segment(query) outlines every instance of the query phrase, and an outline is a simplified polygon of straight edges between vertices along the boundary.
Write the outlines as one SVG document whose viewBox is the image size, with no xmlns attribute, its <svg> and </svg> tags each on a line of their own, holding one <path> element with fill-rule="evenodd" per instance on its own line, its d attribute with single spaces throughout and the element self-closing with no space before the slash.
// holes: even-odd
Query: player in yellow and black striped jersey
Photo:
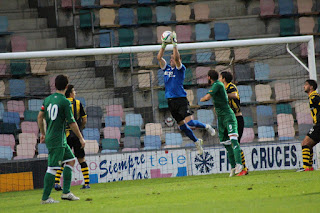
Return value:
<svg viewBox="0 0 320 213">
<path fill-rule="evenodd" d="M 87 164 L 85 160 L 85 153 L 84 149 L 80 146 L 79 140 L 74 134 L 71 130 L 69 126 L 66 127 L 66 132 L 67 142 L 71 149 L 73 148 L 74 150 L 75 158 L 76 156 L 81 167 L 81 169 L 84 179 L 84 184 L 82 188 L 85 189 L 90 188 L 89 181 L 89 170 Z M 85 125 L 87 121 L 87 116 L 83 107 L 79 100 L 75 100 L 76 92 L 73 85 L 68 85 L 68 87 L 65 94 L 68 100 L 71 102 L 72 110 L 74 117 L 78 125 L 80 130 L 84 129 Z M 61 170 L 58 170 L 56 175 L 55 182 L 55 188 L 57 191 L 61 190 L 60 182 L 60 178 L 63 171 L 63 167 L 61 167 Z"/>
<path fill-rule="evenodd" d="M 244 128 L 244 121 L 240 108 L 240 98 L 238 90 L 236 86 L 236 85 L 231 82 L 233 78 L 232 74 L 228 71 L 224 71 L 220 73 L 220 77 L 219 80 L 224 84 L 228 96 L 229 104 L 234 113 L 235 113 L 238 125 L 238 135 L 239 133 L 238 140 L 240 144 L 240 142 Z M 245 160 L 243 150 L 241 150 L 242 163 L 244 168 L 242 172 L 238 174 L 239 176 L 248 174 L 248 169 L 245 164 Z"/>
<path fill-rule="evenodd" d="M 317 88 L 317 84 L 315 80 L 310 79 L 305 81 L 304 87 L 304 91 L 308 94 L 309 98 L 309 104 L 314 126 L 310 129 L 307 135 L 301 143 L 302 147 L 303 167 L 297 170 L 298 172 L 303 171 L 312 171 L 314 170 L 312 166 L 313 162 L 313 148 L 320 140 L 320 96 L 317 92 L 316 90 Z"/>
</svg>

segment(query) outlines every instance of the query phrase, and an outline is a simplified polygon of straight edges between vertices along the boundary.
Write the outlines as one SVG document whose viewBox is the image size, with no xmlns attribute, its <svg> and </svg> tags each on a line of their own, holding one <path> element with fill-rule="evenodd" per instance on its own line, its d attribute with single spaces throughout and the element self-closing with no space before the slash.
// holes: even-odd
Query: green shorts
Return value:
<svg viewBox="0 0 320 213">
<path fill-rule="evenodd" d="M 49 153 L 48 156 L 48 167 L 49 167 L 53 169 L 60 169 L 61 165 L 64 163 L 71 161 L 75 159 L 75 157 L 70 148 L 69 145 L 65 145 L 67 146 L 65 147 L 54 148 L 48 149 Z"/>
<path fill-rule="evenodd" d="M 219 137 L 220 143 L 223 143 L 230 140 L 229 137 L 229 135 L 233 134 L 238 135 L 238 127 L 236 118 L 234 114 L 230 114 L 230 115 L 218 117 L 218 125 Z"/>
</svg>

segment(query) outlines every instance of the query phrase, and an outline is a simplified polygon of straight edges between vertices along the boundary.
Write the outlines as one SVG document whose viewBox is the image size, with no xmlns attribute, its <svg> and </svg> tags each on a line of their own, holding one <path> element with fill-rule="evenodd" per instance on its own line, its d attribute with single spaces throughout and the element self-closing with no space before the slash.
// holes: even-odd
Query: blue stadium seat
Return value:
<svg viewBox="0 0 320 213">
<path fill-rule="evenodd" d="M 239 85 L 238 88 L 241 103 L 251 103 L 252 101 L 252 94 L 253 94 L 251 86 L 245 85 Z"/>
<path fill-rule="evenodd" d="M 4 119 L 3 118 L 3 114 L 5 110 L 4 111 L 4 106 L 2 102 L 0 102 L 0 120 Z"/>
<path fill-rule="evenodd" d="M 101 8 L 101 6 L 99 5 L 95 5 L 95 0 L 81 0 L 81 7 L 90 8 Z"/>
<path fill-rule="evenodd" d="M 211 61 L 212 52 L 210 51 L 196 50 L 196 59 L 198 63 L 210 63 Z"/>
<path fill-rule="evenodd" d="M 258 126 L 270 126 L 274 125 L 274 120 L 272 111 L 272 107 L 271 106 L 267 106 L 261 105 L 259 107 L 258 105 L 256 109 L 257 113 L 257 122 Z"/>
<path fill-rule="evenodd" d="M 100 140 L 100 133 L 99 129 L 95 128 L 85 128 L 82 133 L 83 133 L 83 136 L 85 140 L 95 140 L 99 142 Z"/>
<path fill-rule="evenodd" d="M 293 12 L 294 8 L 293 0 L 278 0 L 279 8 L 279 14 L 282 15 L 289 15 L 295 13 Z"/>
<path fill-rule="evenodd" d="M 208 41 L 212 39 L 210 39 L 211 29 L 210 24 L 197 24 L 195 25 L 196 41 Z"/>
<path fill-rule="evenodd" d="M 14 123 L 16 125 L 17 129 L 20 129 L 20 116 L 18 112 L 4 112 L 3 115 L 3 122 L 6 123 Z"/>
<path fill-rule="evenodd" d="M 44 100 L 38 99 L 32 99 L 28 100 L 28 110 L 34 111 L 38 111 L 40 110 Z"/>
<path fill-rule="evenodd" d="M 211 99 L 208 101 L 204 102 L 200 102 L 200 99 L 206 95 L 208 91 L 209 90 L 204 88 L 201 88 L 197 89 L 197 95 L 198 105 L 203 106 L 213 106 L 213 103 Z"/>
<path fill-rule="evenodd" d="M 133 25 L 134 23 L 134 10 L 131 8 L 121 8 L 118 10 L 119 24 L 122 25 Z"/>
<path fill-rule="evenodd" d="M 115 46 L 115 38 L 114 31 L 112 30 L 100 30 L 99 33 L 100 33 L 99 37 L 100 45 L 98 46 L 103 47 L 108 47 Z M 109 38 L 112 38 L 112 42 L 111 44 L 111 39 Z"/>
<path fill-rule="evenodd" d="M 13 156 L 13 151 L 10 146 L 0 146 L 0 159 L 4 159 L 11 160 Z"/>
<path fill-rule="evenodd" d="M 102 110 L 100 106 L 90 106 L 86 108 L 86 112 L 88 116 L 95 117 L 99 117 L 101 118 L 103 114 Z"/>
<path fill-rule="evenodd" d="M 38 145 L 37 143 L 38 154 L 48 154 L 48 150 L 46 144 L 44 143 L 39 143 Z"/>
<path fill-rule="evenodd" d="M 235 81 L 239 82 L 242 81 L 246 81 L 253 80 L 253 77 L 251 73 L 250 64 L 246 63 L 248 64 L 237 64 L 234 66 L 235 76 Z"/>
<path fill-rule="evenodd" d="M 12 97 L 25 97 L 26 85 L 24 80 L 12 79 L 10 80 L 9 81 L 10 96 Z"/>
<path fill-rule="evenodd" d="M 114 150 L 118 151 L 120 148 L 119 143 L 117 139 L 113 139 L 105 138 L 106 139 L 102 139 L 101 143 L 102 147 L 102 150 Z"/>
<path fill-rule="evenodd" d="M 258 138 L 261 139 L 267 139 L 274 140 L 275 134 L 273 126 L 259 126 L 258 129 Z"/>
<path fill-rule="evenodd" d="M 86 128 L 96 128 L 100 130 L 102 125 L 101 117 L 97 117 L 87 116 L 87 119 Z"/>
<path fill-rule="evenodd" d="M 158 82 L 159 87 L 160 86 L 164 86 L 164 71 L 161 69 L 159 69 L 157 73 L 158 80 L 157 78 Z"/>
<path fill-rule="evenodd" d="M 12 33 L 8 32 L 8 20 L 7 16 L 0 16 L 0 35 L 5 35 L 10 34 Z"/>
<path fill-rule="evenodd" d="M 269 80 L 270 71 L 269 64 L 259 63 L 261 62 L 255 62 L 254 64 L 255 80 Z"/>
<path fill-rule="evenodd" d="M 313 124 L 301 124 L 298 126 L 299 134 L 299 139 L 302 140 L 304 139 L 307 134 L 313 126 Z"/>
<path fill-rule="evenodd" d="M 183 142 L 182 135 L 179 133 L 166 133 L 165 138 L 165 144 L 168 145 L 179 145 L 181 146 Z"/>
<path fill-rule="evenodd" d="M 145 136 L 144 137 L 144 148 L 145 150 L 156 149 L 160 149 L 161 147 L 161 141 L 160 136 L 147 135 Z"/>
<path fill-rule="evenodd" d="M 29 85 L 31 85 L 33 86 L 29 86 L 29 93 L 31 96 L 48 95 L 49 93 L 49 86 L 45 81 L 43 78 L 29 78 L 28 81 L 29 81 Z"/>
<path fill-rule="evenodd" d="M 225 40 L 229 40 L 229 31 L 230 33 L 229 25 L 226 23 L 215 23 L 214 28 L 214 30 L 215 40 L 220 41 Z"/>
<path fill-rule="evenodd" d="M 119 129 L 122 125 L 122 122 L 120 116 L 106 116 L 105 119 L 105 127 L 119 127 Z"/>
<path fill-rule="evenodd" d="M 125 117 L 126 125 L 129 126 L 137 126 L 141 127 L 143 125 L 143 121 L 142 116 L 141 114 L 127 114 Z"/>
<path fill-rule="evenodd" d="M 197 120 L 198 120 L 203 123 L 213 125 L 214 119 L 214 117 L 213 110 L 209 110 L 202 109 L 198 110 L 197 111 Z"/>
<path fill-rule="evenodd" d="M 157 23 L 163 23 L 167 24 L 169 23 L 173 23 L 173 21 L 171 21 L 172 15 L 171 11 L 171 7 L 169 6 L 157 6 L 156 9 L 156 13 Z"/>
</svg>

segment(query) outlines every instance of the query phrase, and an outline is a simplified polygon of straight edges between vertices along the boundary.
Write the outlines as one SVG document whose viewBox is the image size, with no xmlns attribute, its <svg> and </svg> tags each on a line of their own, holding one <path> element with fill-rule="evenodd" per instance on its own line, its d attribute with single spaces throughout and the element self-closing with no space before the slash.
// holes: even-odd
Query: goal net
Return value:
<svg viewBox="0 0 320 213">
<path fill-rule="evenodd" d="M 0 148 L 0 179 L 1 191 L 20 190 L 43 187 L 43 177 L 45 173 L 48 151 L 44 144 L 39 144 L 39 133 L 37 125 L 37 115 L 45 97 L 55 92 L 54 79 L 59 73 L 67 75 L 76 92 L 76 99 L 81 101 L 87 115 L 87 123 L 82 132 L 87 142 L 85 147 L 86 157 L 90 172 L 90 183 L 98 183 L 114 181 L 207 174 L 228 172 L 230 168 L 225 149 L 221 146 L 217 135 L 212 137 L 204 129 L 193 129 L 196 136 L 204 140 L 205 155 L 198 155 L 193 143 L 177 126 L 172 119 L 165 96 L 163 72 L 159 67 L 156 57 L 161 45 L 150 46 L 35 52 L 0 54 L 0 69 L 2 77 L 0 81 L 0 117 L 1 121 Z M 291 169 L 302 166 L 301 148 L 300 143 L 312 125 L 307 96 L 303 88 L 306 79 L 317 79 L 313 42 L 312 36 L 296 37 L 195 43 L 178 45 L 182 62 L 186 67 L 184 86 L 195 119 L 217 128 L 217 119 L 212 101 L 202 102 L 198 101 L 208 92 L 207 72 L 211 69 L 232 72 L 240 95 L 242 113 L 246 124 L 240 144 L 245 154 L 246 165 L 251 170 Z M 73 185 L 84 184 L 80 166 L 77 162 L 73 175 Z M 172 46 L 168 45 L 164 58 L 169 64 Z"/>
</svg>

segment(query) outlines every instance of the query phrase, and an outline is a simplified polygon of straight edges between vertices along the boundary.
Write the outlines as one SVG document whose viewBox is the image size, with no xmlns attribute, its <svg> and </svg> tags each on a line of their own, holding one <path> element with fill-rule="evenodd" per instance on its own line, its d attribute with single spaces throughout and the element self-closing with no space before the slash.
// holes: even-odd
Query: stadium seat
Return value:
<svg viewBox="0 0 320 213">
<path fill-rule="evenodd" d="M 159 69 L 157 73 L 157 76 L 158 86 L 164 86 L 164 76 L 163 72 L 165 72 L 161 69 Z"/>
<path fill-rule="evenodd" d="M 253 119 L 251 116 L 243 116 L 244 122 L 244 127 L 247 128 L 252 128 L 254 126 Z"/>
<path fill-rule="evenodd" d="M 254 133 L 253 128 L 244 128 L 242 137 L 240 142 L 242 143 L 246 143 L 253 142 L 255 136 Z"/>
<path fill-rule="evenodd" d="M 294 19 L 287 18 L 283 18 L 281 19 L 280 20 L 280 36 L 291 36 L 296 34 L 295 31 L 296 31 L 295 28 L 295 23 Z"/>
<path fill-rule="evenodd" d="M 269 16 L 274 15 L 275 5 L 274 0 L 260 0 L 260 16 Z"/>
<path fill-rule="evenodd" d="M 124 144 L 123 142 L 124 148 L 140 148 L 141 146 L 140 137 L 125 137 L 124 140 Z"/>
<path fill-rule="evenodd" d="M 119 142 L 117 139 L 112 139 L 106 138 L 101 140 L 102 150 L 114 150 L 118 151 L 120 149 Z"/>
<path fill-rule="evenodd" d="M 276 106 L 276 110 L 277 114 L 292 114 L 292 109 L 290 104 L 277 104 Z"/>
<path fill-rule="evenodd" d="M 38 58 L 36 59 L 30 59 L 30 63 L 31 71 L 32 74 L 44 74 L 46 73 L 47 61 L 45 58 Z"/>
<path fill-rule="evenodd" d="M 192 85 L 193 83 L 193 74 L 192 69 L 188 68 L 186 68 L 185 74 L 185 78 L 183 84 L 184 85 Z"/>
<path fill-rule="evenodd" d="M 294 13 L 294 7 L 293 0 L 278 0 L 279 12 L 280 15 L 290 15 Z"/>
<path fill-rule="evenodd" d="M 36 111 L 26 110 L 24 112 L 24 121 L 34 121 L 32 122 L 36 121 L 35 122 L 37 121 L 37 117 L 39 112 L 39 110 Z"/>
<path fill-rule="evenodd" d="M 314 33 L 315 23 L 314 18 L 312 17 L 300 17 L 299 20 L 299 24 L 300 34 L 312 34 Z"/>
<path fill-rule="evenodd" d="M 253 94 L 251 86 L 247 85 L 240 85 L 237 87 L 239 92 L 240 98 L 240 102 L 243 103 L 251 103 L 252 101 L 252 96 Z"/>
<path fill-rule="evenodd" d="M 84 150 L 86 154 L 94 154 L 98 153 L 99 149 L 99 145 L 97 141 L 95 140 L 86 140 L 86 144 Z"/>
<path fill-rule="evenodd" d="M 8 17 L 6 16 L 0 16 L 0 35 L 7 34 L 8 34 Z"/>
<path fill-rule="evenodd" d="M 250 67 L 250 64 L 246 63 L 247 64 L 236 64 L 234 67 L 235 76 L 235 80 L 236 82 L 247 81 L 253 80 L 253 78 Z"/>
<path fill-rule="evenodd" d="M 152 66 L 154 65 L 153 61 L 155 57 L 154 57 L 152 53 L 146 53 L 142 52 L 144 53 L 137 53 L 138 65 L 139 66 L 141 67 Z"/>
<path fill-rule="evenodd" d="M 101 7 L 100 5 L 96 5 L 95 2 L 97 1 L 93 0 L 81 0 L 81 7 L 86 8 L 93 8 L 93 9 L 97 8 L 101 8 Z"/>
<path fill-rule="evenodd" d="M 156 29 L 157 37 L 157 41 L 158 43 L 162 43 L 161 37 L 163 32 L 166 31 L 172 31 L 172 27 L 170 26 L 158 26 Z M 177 35 L 179 38 L 179 42 L 183 42 L 181 40 L 182 34 L 181 37 L 179 35 L 177 31 L 177 27 L 176 26 L 176 31 Z"/>
<path fill-rule="evenodd" d="M 72 2 L 74 1 L 70 0 L 61 0 L 61 7 L 67 9 L 71 9 L 73 7 Z"/>
<path fill-rule="evenodd" d="M 293 126 L 278 126 L 278 136 L 280 141 L 282 141 L 293 140 L 295 135 L 295 131 Z"/>
<path fill-rule="evenodd" d="M 214 30 L 215 40 L 218 41 L 229 40 L 229 35 L 230 31 L 228 23 L 215 23 L 214 26 Z"/>
<path fill-rule="evenodd" d="M 18 112 L 21 119 L 22 118 L 24 117 L 25 106 L 23 101 L 11 100 L 10 99 L 7 103 L 7 111 L 10 112 Z"/>
<path fill-rule="evenodd" d="M 125 126 L 124 133 L 125 131 L 125 137 L 140 137 L 141 135 L 141 131 L 140 126 Z"/>
<path fill-rule="evenodd" d="M 174 145 L 181 146 L 183 142 L 182 135 L 179 133 L 166 133 L 165 136 L 165 142 L 166 146 L 169 145 Z"/>
<path fill-rule="evenodd" d="M 159 106 L 158 104 L 159 109 L 167 109 L 168 107 L 168 102 L 166 98 L 165 97 L 165 91 L 159 90 L 158 93 L 158 102 Z"/>
<path fill-rule="evenodd" d="M 122 121 L 123 114 L 123 110 L 122 105 L 107 105 L 106 108 L 106 112 L 108 116 L 119 116 L 121 119 Z"/>
<path fill-rule="evenodd" d="M 176 32 L 178 39 L 179 37 L 179 42 L 192 42 L 192 37 L 191 39 L 192 33 L 192 29 L 190 25 L 176 25 Z"/>
<path fill-rule="evenodd" d="M 175 8 L 176 21 L 181 22 L 189 21 L 190 20 L 191 10 L 190 6 L 188 5 L 176 5 Z"/>
<path fill-rule="evenodd" d="M 151 0 L 138 0 L 138 3 L 141 4 L 149 4 L 154 2 Z"/>
<path fill-rule="evenodd" d="M 211 99 L 208 101 L 204 102 L 200 102 L 200 99 L 206 95 L 208 91 L 208 89 L 202 88 L 198 88 L 197 91 L 197 95 L 198 105 L 203 106 L 213 106 L 212 100 Z"/>
<path fill-rule="evenodd" d="M 210 9 L 208 5 L 209 4 L 204 3 L 200 3 L 202 2 L 194 4 L 194 8 L 195 20 L 208 20 L 209 18 L 210 13 Z"/>
<path fill-rule="evenodd" d="M 16 146 L 16 151 L 17 155 L 16 157 L 20 156 L 23 158 L 21 159 L 33 158 L 35 154 L 35 144 L 20 144 Z"/>
<path fill-rule="evenodd" d="M 3 53 L 8 52 L 8 48 L 9 49 L 7 45 L 6 39 L 4 37 L 0 37 L 0 53 Z"/>
<path fill-rule="evenodd" d="M 303 140 L 307 134 L 313 126 L 313 124 L 300 124 L 299 126 L 298 124 L 299 138 L 301 140 Z"/>
<path fill-rule="evenodd" d="M 103 6 L 110 6 L 115 4 L 114 1 L 116 0 L 100 0 L 100 5 Z"/>
<path fill-rule="evenodd" d="M 153 29 L 150 27 L 141 27 L 137 29 L 138 35 L 138 44 L 141 45 L 154 44 L 155 42 L 155 38 L 153 33 Z"/>
<path fill-rule="evenodd" d="M 143 121 L 142 116 L 141 114 L 127 114 L 125 117 L 126 125 L 129 126 L 137 126 L 141 127 L 143 125 Z"/>
<path fill-rule="evenodd" d="M 22 133 L 32 133 L 36 135 L 37 136 L 38 136 L 39 130 L 37 123 L 38 122 L 34 122 L 25 121 L 21 122 L 21 129 Z"/>
<path fill-rule="evenodd" d="M 195 28 L 196 41 L 206 41 L 213 40 L 210 38 L 211 32 L 211 28 L 210 24 L 197 24 L 196 23 Z"/>
<path fill-rule="evenodd" d="M 275 134 L 273 126 L 258 126 L 258 135 L 259 141 L 273 141 L 275 136 Z"/>
<path fill-rule="evenodd" d="M 3 118 L 3 116 L 4 110 L 5 112 L 4 106 L 2 102 L 0 102 L 0 120 L 4 119 Z"/>
<path fill-rule="evenodd" d="M 255 62 L 254 65 L 255 80 L 269 80 L 270 71 L 269 64 L 262 63 L 258 62 Z"/>
<path fill-rule="evenodd" d="M 25 97 L 26 85 L 24 80 L 16 79 L 11 79 L 10 81 L 9 79 L 9 83 L 10 95 L 12 97 Z"/>
<path fill-rule="evenodd" d="M 138 7 L 137 10 L 138 24 L 151 24 L 153 22 L 152 19 L 153 15 L 152 12 L 152 8 L 150 7 Z"/>
<path fill-rule="evenodd" d="M 156 0 L 157 3 L 170 3 L 172 1 L 170 0 Z"/>
<path fill-rule="evenodd" d="M 218 62 L 228 62 L 230 61 L 230 57 L 231 53 L 230 49 L 215 49 L 215 60 Z"/>
<path fill-rule="evenodd" d="M 37 144 L 38 155 L 39 154 L 48 154 L 48 150 L 46 144 L 44 143 L 41 143 Z M 87 143 L 86 144 L 87 146 Z"/>
<path fill-rule="evenodd" d="M 302 124 L 313 124 L 313 118 L 311 116 L 310 111 L 309 113 L 299 112 L 297 113 L 296 114 L 296 119 L 299 125 Z"/>
<path fill-rule="evenodd" d="M 0 159 L 4 159 L 11 160 L 13 156 L 13 151 L 10 146 L 0 146 Z"/>
<path fill-rule="evenodd" d="M 271 86 L 267 84 L 266 85 L 264 84 L 259 84 L 255 86 L 256 101 L 258 102 L 269 101 L 271 100 L 272 90 L 271 91 Z"/>
<path fill-rule="evenodd" d="M 123 28 L 118 30 L 119 41 L 119 45 L 120 47 L 123 46 L 132 46 L 134 43 L 134 33 L 132 29 L 127 29 Z M 122 55 L 128 57 L 126 56 L 130 54 L 122 54 Z"/>
<path fill-rule="evenodd" d="M 119 4 L 123 5 L 136 4 L 137 2 L 137 0 L 118 0 Z"/>
<path fill-rule="evenodd" d="M 16 134 L 17 132 L 17 127 L 15 123 L 0 123 L 0 134 Z"/>
<path fill-rule="evenodd" d="M 132 8 L 121 8 L 118 10 L 119 24 L 122 25 L 133 25 L 134 23 L 134 12 Z"/>
<path fill-rule="evenodd" d="M 286 100 L 290 99 L 291 89 L 289 83 L 275 83 L 274 87 L 275 91 L 276 100 Z"/>
<path fill-rule="evenodd" d="M 87 10 L 80 10 L 79 15 L 80 13 L 80 28 L 91 28 L 92 26 L 92 21 L 94 25 L 95 21 L 95 15 L 93 11 Z M 92 15 L 92 19 L 91 17 Z"/>
<path fill-rule="evenodd" d="M 28 102 L 28 110 L 37 111 L 39 111 L 40 110 L 44 100 L 40 99 L 29 99 Z"/>
<path fill-rule="evenodd" d="M 209 63 L 211 62 L 211 58 L 212 54 L 211 50 L 205 50 L 207 51 L 201 50 L 196 50 L 196 61 L 199 63 Z"/>
<path fill-rule="evenodd" d="M 11 48 L 12 52 L 23 52 L 27 51 L 27 41 L 26 37 L 22 36 L 15 35 L 11 37 Z"/>
<path fill-rule="evenodd" d="M 274 122 L 272 110 L 271 106 L 267 106 L 262 105 L 258 106 L 257 106 L 256 110 L 257 116 L 257 122 L 258 126 L 270 126 L 274 124 Z"/>
<path fill-rule="evenodd" d="M 41 96 L 48 95 L 49 93 L 49 88 L 44 79 L 45 78 L 29 78 L 28 81 L 29 81 L 29 85 L 33 85 L 31 86 L 29 86 L 29 94 L 32 96 Z"/>
<path fill-rule="evenodd" d="M 194 63 L 192 51 L 190 50 L 181 50 L 180 53 L 181 60 L 183 64 Z M 170 57 L 169 60 L 165 60 L 169 62 L 170 61 Z"/>
<path fill-rule="evenodd" d="M 156 135 L 157 136 L 151 135 L 148 135 L 144 136 L 144 148 L 145 150 L 156 149 L 160 149 L 161 147 L 161 141 L 160 136 Z"/>
<path fill-rule="evenodd" d="M 309 103 L 308 102 L 304 102 L 300 101 L 301 102 L 296 102 L 294 106 L 295 108 L 295 112 L 296 114 L 300 112 L 306 113 L 310 113 Z"/>
<path fill-rule="evenodd" d="M 20 116 L 18 112 L 4 112 L 3 115 L 3 122 L 6 123 L 14 123 L 16 125 L 17 129 L 20 129 Z"/>
<path fill-rule="evenodd" d="M 120 128 L 122 126 L 122 122 L 120 116 L 106 116 L 105 119 L 105 127 L 116 127 Z"/>
<path fill-rule="evenodd" d="M 249 58 L 250 52 L 250 48 L 236 48 L 235 50 L 234 48 L 235 61 L 240 61 L 247 60 Z"/>
<path fill-rule="evenodd" d="M 147 123 L 145 126 L 146 135 L 157 135 L 161 137 L 162 132 L 162 128 L 161 123 Z"/>
<path fill-rule="evenodd" d="M 4 60 L 0 60 L 0 76 L 2 76 L 6 75 L 7 65 L 5 61 Z"/>
<path fill-rule="evenodd" d="M 307 57 L 308 55 L 308 44 L 306 43 L 302 43 L 300 46 L 300 56 L 303 57 Z"/>
<path fill-rule="evenodd" d="M 13 134 L 0 134 L 0 146 L 10 146 L 12 150 L 14 150 L 15 144 L 15 139 Z"/>
<path fill-rule="evenodd" d="M 115 25 L 115 21 L 116 17 L 115 10 L 111 8 L 110 9 L 108 8 L 103 8 L 99 10 L 100 23 L 100 27 L 106 27 L 111 25 Z"/>
<path fill-rule="evenodd" d="M 197 120 L 205 124 L 208 124 L 213 125 L 214 123 L 214 117 L 213 110 L 200 109 L 198 110 L 197 111 Z"/>
<path fill-rule="evenodd" d="M 311 0 L 297 0 L 297 6 L 299 15 L 300 14 L 306 14 L 310 13 L 308 14 L 312 13 L 313 3 L 313 1 Z"/>
<path fill-rule="evenodd" d="M 120 141 L 121 135 L 120 129 L 117 127 L 106 127 L 104 129 L 103 128 L 104 138 L 117 139 L 119 141 Z"/>
<path fill-rule="evenodd" d="M 291 114 L 277 114 L 277 122 L 278 126 L 292 126 L 293 128 L 294 122 L 293 115 Z"/>
<path fill-rule="evenodd" d="M 155 9 L 156 13 L 156 17 L 158 25 L 159 24 L 167 24 L 172 23 L 174 22 L 170 19 L 172 19 L 172 15 L 171 8 L 170 6 L 157 6 Z"/>
<path fill-rule="evenodd" d="M 85 128 L 82 132 L 83 136 L 85 140 L 93 140 L 100 141 L 100 134 L 99 129 L 95 128 Z"/>
<path fill-rule="evenodd" d="M 35 134 L 31 133 L 20 133 L 18 136 L 19 140 L 19 144 L 25 145 L 29 144 L 32 148 L 33 149 L 34 149 L 36 144 L 37 144 L 37 138 L 38 138 Z"/>
<path fill-rule="evenodd" d="M 86 108 L 86 112 L 88 116 L 97 117 L 102 117 L 103 113 L 102 110 L 100 106 L 90 106 Z"/>
<path fill-rule="evenodd" d="M 27 72 L 28 63 L 27 60 L 23 59 L 19 59 L 15 60 L 11 60 L 10 63 L 10 71 L 11 75 L 13 75 L 19 77 L 25 76 Z"/>
<path fill-rule="evenodd" d="M 87 116 L 87 119 L 86 128 L 95 128 L 100 129 L 102 124 L 102 122 L 101 117 L 97 117 Z"/>
<path fill-rule="evenodd" d="M 118 56 L 119 64 L 119 68 L 130 68 L 131 64 L 130 59 L 130 54 L 121 54 Z M 129 43 L 121 43 L 123 44 L 127 44 Z M 126 46 L 126 45 L 122 45 L 125 46 Z M 128 47 L 129 46 L 131 45 L 128 45 Z M 132 41 L 133 43 L 133 40 Z"/>
<path fill-rule="evenodd" d="M 201 85 L 208 84 L 208 79 L 207 75 L 209 70 L 210 70 L 210 67 L 196 67 L 196 74 L 197 84 Z"/>
</svg>

